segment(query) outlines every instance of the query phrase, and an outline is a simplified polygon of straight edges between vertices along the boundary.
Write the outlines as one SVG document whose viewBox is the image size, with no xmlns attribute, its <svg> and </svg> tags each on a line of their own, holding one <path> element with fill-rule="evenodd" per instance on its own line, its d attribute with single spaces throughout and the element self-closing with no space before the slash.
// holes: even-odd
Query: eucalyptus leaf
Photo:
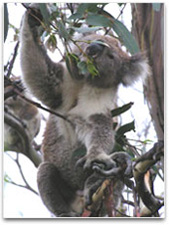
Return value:
<svg viewBox="0 0 169 225">
<path fill-rule="evenodd" d="M 80 19 L 84 16 L 83 15 L 82 13 L 75 13 L 71 15 L 68 19 L 71 20 Z"/>
<path fill-rule="evenodd" d="M 118 116 L 119 115 L 125 112 L 130 109 L 133 105 L 135 103 L 131 102 L 127 104 L 126 104 L 121 107 L 118 107 L 118 108 L 111 111 L 112 117 Z"/>
<path fill-rule="evenodd" d="M 66 66 L 70 74 L 72 73 L 71 68 L 71 64 L 70 66 L 71 61 L 70 63 L 70 57 L 68 53 L 67 53 L 65 57 Z"/>
<path fill-rule="evenodd" d="M 85 14 L 83 13 L 87 12 L 96 12 L 100 9 L 97 7 L 98 3 L 83 3 L 81 4 L 80 4 L 77 10 L 77 13 Z"/>
<path fill-rule="evenodd" d="M 79 59 L 78 56 L 72 53 L 70 53 L 68 52 L 65 57 L 65 60 L 67 68 L 69 72 L 72 77 L 76 76 L 75 72 L 74 74 L 75 71 L 72 71 L 72 68 L 79 63 Z"/>
<path fill-rule="evenodd" d="M 8 31 L 9 20 L 8 15 L 7 3 L 4 3 L 4 43 L 7 37 Z"/>
<path fill-rule="evenodd" d="M 46 24 L 49 25 L 50 21 L 50 19 L 49 21 L 50 16 L 49 12 L 45 3 L 39 3 L 39 8 L 42 15 Z"/>
<path fill-rule="evenodd" d="M 120 127 L 117 131 L 115 136 L 117 137 L 115 137 L 116 139 L 117 140 L 123 136 L 124 136 L 124 134 L 128 132 L 133 130 L 135 133 L 135 125 L 134 121 L 131 122 L 126 124 Z"/>
<path fill-rule="evenodd" d="M 102 28 L 100 27 L 78 27 L 80 28 L 76 27 L 72 27 L 73 30 L 79 33 L 86 33 L 95 32 L 99 30 L 100 29 Z"/>
<path fill-rule="evenodd" d="M 47 48 L 52 52 L 54 52 L 57 46 L 57 40 L 55 35 L 53 34 L 51 34 L 48 39 L 45 45 L 46 45 Z"/>
<path fill-rule="evenodd" d="M 87 69 L 92 76 L 92 77 L 100 75 L 99 74 L 99 72 L 91 60 L 87 60 Z"/>
<path fill-rule="evenodd" d="M 80 63 L 79 61 L 77 65 L 80 71 L 80 75 L 81 74 L 85 75 L 88 71 L 87 67 L 87 63 L 85 61 L 81 61 Z"/>
<path fill-rule="evenodd" d="M 67 42 L 69 40 L 70 36 L 66 28 L 65 27 L 65 26 L 62 21 L 57 21 L 57 24 L 60 36 L 63 37 Z"/>
<path fill-rule="evenodd" d="M 119 37 L 123 43 L 132 55 L 133 54 L 140 52 L 139 46 L 138 45 L 134 37 L 133 36 L 128 30 L 123 23 L 115 19 L 114 20 L 113 24 L 112 22 L 112 27 L 113 29 Z"/>
<path fill-rule="evenodd" d="M 99 3 L 84 3 L 80 4 L 76 12 L 76 13 L 73 14 L 67 19 L 71 20 L 80 19 L 84 17 L 85 12 L 90 12 L 95 13 L 99 11 L 97 10 L 101 9 L 97 7 L 97 4 Z"/>
<path fill-rule="evenodd" d="M 11 183 L 12 179 L 11 181 L 11 178 L 6 174 L 5 173 L 4 180 L 6 183 Z"/>
<path fill-rule="evenodd" d="M 112 22 L 106 17 L 102 15 L 98 14 L 88 14 L 88 16 L 86 18 L 86 22 L 88 25 L 97 26 L 110 27 L 112 26 Z"/>
</svg>

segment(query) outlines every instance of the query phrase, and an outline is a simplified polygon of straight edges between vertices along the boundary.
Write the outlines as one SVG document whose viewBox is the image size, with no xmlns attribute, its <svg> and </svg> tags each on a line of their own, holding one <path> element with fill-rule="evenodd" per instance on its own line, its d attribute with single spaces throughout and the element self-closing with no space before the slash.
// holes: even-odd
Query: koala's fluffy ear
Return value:
<svg viewBox="0 0 169 225">
<path fill-rule="evenodd" d="M 150 75 L 151 72 L 150 67 L 148 63 L 148 61 L 145 54 L 143 53 L 138 53 L 134 55 L 133 55 L 123 62 L 122 67 L 120 71 L 120 75 L 122 84 L 125 86 L 127 86 L 131 85 L 140 78 L 144 81 L 147 76 Z"/>
</svg>

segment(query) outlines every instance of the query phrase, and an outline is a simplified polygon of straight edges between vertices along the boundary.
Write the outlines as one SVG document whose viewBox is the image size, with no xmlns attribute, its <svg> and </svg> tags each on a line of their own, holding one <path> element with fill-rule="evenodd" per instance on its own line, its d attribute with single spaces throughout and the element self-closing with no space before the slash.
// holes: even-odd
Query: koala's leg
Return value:
<svg viewBox="0 0 169 225">
<path fill-rule="evenodd" d="M 114 141 L 113 127 L 112 120 L 111 116 L 109 114 L 97 113 L 99 114 L 94 114 L 88 117 L 87 120 L 84 120 L 79 117 L 74 117 L 74 118 L 70 116 L 70 118 L 73 122 L 75 124 L 76 132 L 80 141 L 85 145 L 87 150 L 87 154 L 79 160 L 78 159 L 77 165 L 84 165 L 84 169 L 92 169 L 92 168 L 95 162 L 96 163 L 101 166 L 100 167 L 104 166 L 106 170 L 107 169 L 114 167 L 114 162 L 110 157 L 109 153 L 110 154 L 112 150 Z"/>
<path fill-rule="evenodd" d="M 56 167 L 52 164 L 48 162 L 45 162 L 40 165 L 38 169 L 38 173 L 37 177 L 38 187 L 42 200 L 48 209 L 54 214 L 59 217 L 75 217 L 80 216 L 80 213 L 75 212 L 72 208 L 73 204 L 75 204 L 76 200 L 76 194 L 75 190 L 72 189 L 61 176 L 60 173 Z"/>
</svg>

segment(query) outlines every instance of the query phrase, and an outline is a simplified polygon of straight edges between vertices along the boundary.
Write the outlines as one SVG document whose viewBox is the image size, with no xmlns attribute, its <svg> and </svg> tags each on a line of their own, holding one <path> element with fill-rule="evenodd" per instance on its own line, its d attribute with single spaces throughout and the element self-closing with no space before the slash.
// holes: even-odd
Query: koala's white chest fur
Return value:
<svg viewBox="0 0 169 225">
<path fill-rule="evenodd" d="M 116 92 L 118 91 L 111 88 L 109 89 L 96 88 L 88 84 L 82 82 L 77 84 L 70 76 L 68 73 L 64 81 L 64 85 L 63 92 L 64 100 L 62 106 L 59 110 L 59 112 L 69 117 L 73 120 L 77 118 L 79 118 L 84 121 L 83 127 L 88 122 L 88 118 L 92 115 L 97 114 L 106 114 L 110 112 L 114 107 L 116 100 Z M 63 135 L 68 142 L 73 145 L 78 141 L 77 138 L 75 131 L 71 126 L 70 124 L 65 121 L 61 119 L 57 119 L 58 128 L 60 134 Z"/>
<path fill-rule="evenodd" d="M 112 89 L 104 90 L 106 89 L 96 88 L 86 84 L 83 87 L 79 92 L 77 101 L 77 105 L 69 111 L 69 114 L 73 115 L 77 115 L 83 117 L 81 118 L 86 119 L 90 116 L 94 114 L 106 113 L 114 107 L 115 95 L 116 91 L 115 93 Z"/>
<path fill-rule="evenodd" d="M 64 100 L 61 111 L 64 113 L 71 115 L 77 115 L 82 117 L 85 119 L 89 117 L 91 115 L 98 113 L 106 113 L 108 109 L 109 110 L 113 109 L 115 104 L 116 98 L 117 89 L 110 88 L 104 89 L 106 88 L 97 88 L 87 83 L 84 83 L 80 81 L 76 81 L 71 78 L 64 64 L 65 75 L 66 74 L 64 78 L 63 97 Z"/>
</svg>

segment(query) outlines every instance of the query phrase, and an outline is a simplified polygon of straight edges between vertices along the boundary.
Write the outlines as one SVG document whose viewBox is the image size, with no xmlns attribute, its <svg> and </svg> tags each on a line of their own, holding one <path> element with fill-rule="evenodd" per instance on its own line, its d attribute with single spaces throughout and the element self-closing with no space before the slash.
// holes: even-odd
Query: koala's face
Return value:
<svg viewBox="0 0 169 225">
<path fill-rule="evenodd" d="M 143 61 L 143 56 L 140 54 L 130 57 L 127 53 L 122 50 L 120 43 L 117 39 L 109 36 L 103 36 L 94 34 L 87 36 L 82 40 L 85 40 L 79 44 L 85 55 L 78 50 L 76 48 L 74 53 L 78 55 L 81 61 L 87 61 L 87 58 L 90 58 L 95 66 L 99 73 L 98 75 L 92 76 L 89 72 L 84 75 L 84 79 L 86 79 L 88 83 L 94 86 L 102 88 L 115 87 L 119 86 L 117 85 L 121 83 L 127 85 L 133 82 L 127 82 L 131 79 L 136 79 L 139 75 L 141 68 L 139 62 Z M 87 42 L 90 41 L 90 43 Z M 127 74 L 127 79 L 126 77 Z"/>
</svg>

